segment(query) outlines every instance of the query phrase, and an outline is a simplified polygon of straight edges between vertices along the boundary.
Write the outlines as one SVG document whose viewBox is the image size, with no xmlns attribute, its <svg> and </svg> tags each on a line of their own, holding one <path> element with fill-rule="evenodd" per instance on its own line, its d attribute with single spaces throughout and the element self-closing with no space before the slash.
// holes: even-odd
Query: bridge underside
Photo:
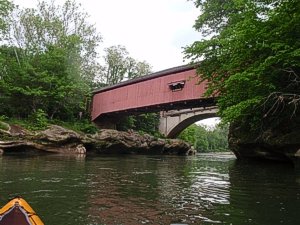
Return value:
<svg viewBox="0 0 300 225">
<path fill-rule="evenodd" d="M 120 111 L 117 111 L 103 114 L 97 118 L 94 122 L 99 128 L 104 129 L 114 129 L 116 124 L 118 124 L 121 119 L 127 116 L 155 112 L 160 112 L 164 111 L 165 112 L 173 110 L 181 110 L 186 109 L 190 110 L 194 108 L 205 108 L 212 107 L 216 105 L 216 99 L 214 98 L 200 98 L 202 99 L 197 99 L 191 100 L 181 101 L 165 104 L 156 105 L 148 106 Z"/>
</svg>

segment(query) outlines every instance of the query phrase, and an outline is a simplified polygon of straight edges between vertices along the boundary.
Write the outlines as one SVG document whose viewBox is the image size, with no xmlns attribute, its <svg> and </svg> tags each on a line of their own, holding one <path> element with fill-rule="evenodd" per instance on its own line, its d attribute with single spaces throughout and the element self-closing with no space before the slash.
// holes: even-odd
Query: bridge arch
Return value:
<svg viewBox="0 0 300 225">
<path fill-rule="evenodd" d="M 169 112 L 165 112 L 161 114 L 160 122 L 160 126 L 159 129 L 162 134 L 169 138 L 175 138 L 185 129 L 189 126 L 196 122 L 201 120 L 210 118 L 217 117 L 217 107 L 212 107 L 206 109 L 202 108 L 198 108 L 186 110 L 180 110 Z"/>
</svg>

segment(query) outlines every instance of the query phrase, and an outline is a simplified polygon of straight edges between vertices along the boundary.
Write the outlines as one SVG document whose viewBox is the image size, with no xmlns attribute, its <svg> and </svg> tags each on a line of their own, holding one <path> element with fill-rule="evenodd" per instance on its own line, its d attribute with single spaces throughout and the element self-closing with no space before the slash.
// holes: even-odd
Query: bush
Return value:
<svg viewBox="0 0 300 225">
<path fill-rule="evenodd" d="M 29 129 L 34 130 L 40 130 L 44 129 L 48 126 L 48 122 L 47 115 L 42 109 L 38 109 L 36 112 L 32 113 L 30 117 L 29 116 L 29 121 L 33 124 L 29 125 Z"/>
<path fill-rule="evenodd" d="M 98 130 L 98 128 L 96 126 L 89 122 L 90 123 L 86 122 L 88 123 L 84 123 L 80 126 L 79 130 L 85 133 L 90 134 L 95 134 Z"/>
</svg>

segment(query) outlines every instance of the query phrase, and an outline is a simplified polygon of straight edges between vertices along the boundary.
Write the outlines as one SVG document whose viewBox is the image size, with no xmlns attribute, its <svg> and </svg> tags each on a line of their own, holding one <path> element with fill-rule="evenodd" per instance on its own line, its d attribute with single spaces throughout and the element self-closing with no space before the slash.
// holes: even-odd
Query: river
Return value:
<svg viewBox="0 0 300 225">
<path fill-rule="evenodd" d="M 28 201 L 42 219 L 46 225 L 114 225 L 161 224 L 165 225 L 174 224 L 230 224 L 237 225 L 242 224 L 273 225 L 278 224 L 293 225 L 300 224 L 300 174 L 295 171 L 292 165 L 261 162 L 256 163 L 238 162 L 232 154 L 200 154 L 186 157 L 178 156 L 145 156 L 137 155 L 99 156 L 76 157 L 55 155 L 31 156 L 21 156 L 13 155 L 0 157 L 0 202 L 3 206 L 8 199 L 20 195 Z"/>
</svg>

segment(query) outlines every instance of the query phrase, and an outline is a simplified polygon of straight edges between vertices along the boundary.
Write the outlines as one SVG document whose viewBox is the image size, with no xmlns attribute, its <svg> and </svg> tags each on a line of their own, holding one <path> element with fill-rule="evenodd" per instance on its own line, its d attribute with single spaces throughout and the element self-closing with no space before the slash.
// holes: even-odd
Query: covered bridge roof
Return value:
<svg viewBox="0 0 300 225">
<path fill-rule="evenodd" d="M 164 76 L 171 74 L 182 72 L 189 70 L 195 69 L 196 67 L 195 65 L 187 64 L 189 65 L 184 65 L 176 67 L 171 68 L 164 70 L 156 72 L 140 77 L 125 81 L 114 85 L 98 89 L 94 91 L 93 90 L 93 94 L 97 94 L 98 93 L 103 92 L 117 88 L 140 82 Z"/>
</svg>

